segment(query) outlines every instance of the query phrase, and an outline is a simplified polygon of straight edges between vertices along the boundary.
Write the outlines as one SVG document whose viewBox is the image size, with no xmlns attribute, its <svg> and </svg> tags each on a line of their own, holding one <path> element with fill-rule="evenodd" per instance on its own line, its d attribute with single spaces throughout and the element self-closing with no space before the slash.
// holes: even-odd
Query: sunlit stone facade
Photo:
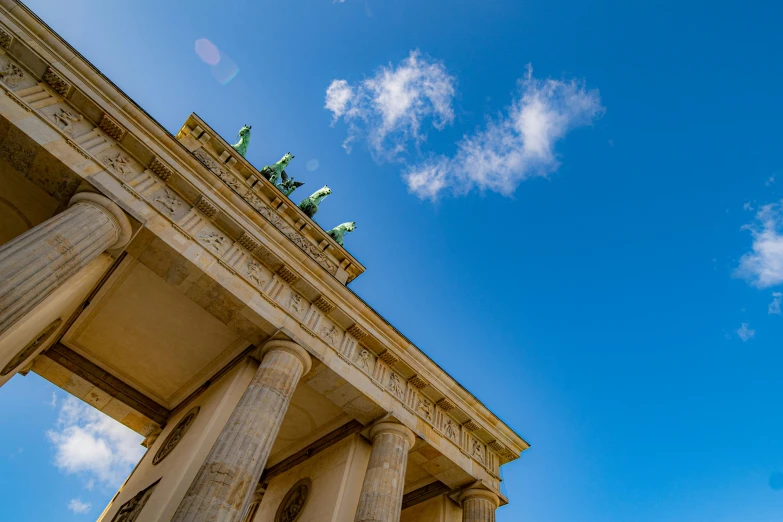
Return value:
<svg viewBox="0 0 783 522">
<path fill-rule="evenodd" d="M 365 268 L 198 117 L 191 114 L 175 137 L 169 134 L 22 5 L 2 0 L 0 10 L 0 265 L 0 383 L 31 370 L 146 437 L 147 453 L 98 520 L 307 522 L 324 521 L 491 521 L 507 499 L 500 493 L 500 468 L 529 447 L 524 441 L 351 291 L 348 286 Z"/>
</svg>

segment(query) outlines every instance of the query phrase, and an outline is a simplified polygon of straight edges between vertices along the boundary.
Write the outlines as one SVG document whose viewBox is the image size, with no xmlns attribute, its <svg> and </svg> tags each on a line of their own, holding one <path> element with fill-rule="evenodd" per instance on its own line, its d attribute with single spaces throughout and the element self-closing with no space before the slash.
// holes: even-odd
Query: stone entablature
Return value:
<svg viewBox="0 0 783 522">
<path fill-rule="evenodd" d="M 62 140 L 83 158 L 77 166 L 82 176 L 89 179 L 106 172 L 115 183 L 100 185 L 142 221 L 153 213 L 180 233 L 183 239 L 197 245 L 227 271 L 255 289 L 268 304 L 297 322 L 303 333 L 329 347 L 343 362 L 359 370 L 385 396 L 398 418 L 413 414 L 490 474 L 497 488 L 500 465 L 516 458 L 528 445 L 344 285 L 364 268 L 330 238 L 262 177 L 250 173 L 252 167 L 193 114 L 179 134 L 185 149 L 63 42 L 50 37 L 45 42 L 29 35 L 49 31 L 33 18 L 20 22 L 34 27 L 23 30 L 3 11 L 1 33 L 11 35 L 6 54 L 0 56 L 0 68 L 12 71 L 0 79 L 0 88 L 25 112 L 37 115 L 48 127 L 52 135 L 39 138 L 48 141 Z M 432 438 L 428 431 L 415 431 L 426 440 Z M 336 277 L 325 279 L 321 268 Z"/>
</svg>

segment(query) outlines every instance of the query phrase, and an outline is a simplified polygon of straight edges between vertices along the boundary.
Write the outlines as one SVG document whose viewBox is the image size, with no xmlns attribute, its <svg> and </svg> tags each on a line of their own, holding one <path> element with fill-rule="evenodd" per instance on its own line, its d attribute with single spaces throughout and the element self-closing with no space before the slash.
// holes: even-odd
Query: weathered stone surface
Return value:
<svg viewBox="0 0 783 522">
<path fill-rule="evenodd" d="M 408 453 L 415 440 L 413 432 L 401 424 L 394 422 L 380 422 L 371 429 L 372 449 L 368 466 L 361 492 L 355 522 L 398 522 L 400 518 Z"/>
<path fill-rule="evenodd" d="M 172 522 L 181 522 L 199 520 L 219 522 L 239 521 L 252 499 L 252 495 L 259 480 L 299 379 L 311 368 L 311 360 L 306 351 L 293 342 L 274 340 L 266 344 L 262 350 L 261 364 L 253 379 L 234 410 L 175 513 Z"/>
<path fill-rule="evenodd" d="M 73 197 L 68 209 L 0 247 L 0 334 L 4 331 L 93 259 L 107 249 L 125 245 L 130 238 L 131 228 L 127 218 L 119 207 L 103 196 L 90 193 L 80 193 Z"/>
<path fill-rule="evenodd" d="M 495 512 L 499 504 L 499 498 L 493 493 L 487 490 L 475 488 L 464 490 L 460 495 L 460 499 L 463 509 L 463 522 L 495 522 Z"/>
</svg>

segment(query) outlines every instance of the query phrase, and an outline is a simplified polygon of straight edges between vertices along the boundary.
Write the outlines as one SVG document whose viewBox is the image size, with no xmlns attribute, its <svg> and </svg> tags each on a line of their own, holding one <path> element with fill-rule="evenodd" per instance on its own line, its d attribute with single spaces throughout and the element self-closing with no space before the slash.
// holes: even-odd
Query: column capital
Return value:
<svg viewBox="0 0 783 522">
<path fill-rule="evenodd" d="M 113 223 L 117 231 L 117 239 L 108 249 L 122 248 L 127 245 L 131 238 L 132 234 L 132 228 L 129 220 L 124 211 L 116 204 L 104 196 L 93 192 L 81 192 L 74 195 L 69 202 L 68 206 L 70 207 L 78 203 L 89 204 L 93 205 L 101 209 Z"/>
<path fill-rule="evenodd" d="M 459 493 L 458 498 L 459 503 L 462 504 L 467 500 L 476 499 L 482 499 L 493 503 L 495 510 L 500 506 L 500 498 L 494 493 L 488 490 L 481 488 L 468 488 Z"/>
<path fill-rule="evenodd" d="M 407 439 L 409 444 L 409 448 L 413 446 L 415 442 L 415 434 L 409 428 L 398 422 L 389 420 L 385 420 L 376 424 L 371 428 L 369 435 L 372 442 L 378 436 L 382 434 L 389 433 L 400 435 Z"/>
<path fill-rule="evenodd" d="M 286 340 L 270 340 L 261 349 L 256 352 L 255 356 L 260 362 L 266 354 L 273 351 L 282 351 L 287 352 L 297 357 L 300 361 L 303 367 L 302 376 L 306 375 L 310 370 L 312 366 L 312 359 L 309 353 L 303 348 L 295 342 Z"/>
</svg>

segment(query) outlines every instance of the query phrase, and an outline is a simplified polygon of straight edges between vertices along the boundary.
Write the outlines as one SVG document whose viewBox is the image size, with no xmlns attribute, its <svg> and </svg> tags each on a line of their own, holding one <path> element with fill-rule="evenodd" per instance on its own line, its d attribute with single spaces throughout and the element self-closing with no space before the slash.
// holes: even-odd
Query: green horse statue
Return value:
<svg viewBox="0 0 783 522">
<path fill-rule="evenodd" d="M 294 157 L 289 151 L 277 163 L 263 167 L 260 172 L 263 176 L 275 185 L 277 185 L 280 180 L 285 169 Z"/>
<path fill-rule="evenodd" d="M 285 171 L 281 171 L 281 176 L 282 182 L 276 185 L 281 191 L 285 196 L 290 196 L 296 189 L 304 184 L 304 182 L 295 181 L 293 177 L 288 176 Z"/>
<path fill-rule="evenodd" d="M 326 185 L 318 190 L 309 197 L 301 201 L 299 205 L 299 208 L 304 211 L 307 216 L 311 218 L 318 212 L 318 206 L 323 199 L 331 193 L 331 189 Z"/>
<path fill-rule="evenodd" d="M 355 230 L 356 226 L 356 222 L 347 222 L 339 225 L 335 227 L 327 232 L 340 246 L 344 246 L 344 237 L 345 233 L 351 232 Z"/>
<path fill-rule="evenodd" d="M 250 141 L 251 131 L 251 127 L 245 124 L 240 130 L 238 134 L 238 142 L 230 146 L 237 151 L 241 156 L 245 157 Z"/>
</svg>

